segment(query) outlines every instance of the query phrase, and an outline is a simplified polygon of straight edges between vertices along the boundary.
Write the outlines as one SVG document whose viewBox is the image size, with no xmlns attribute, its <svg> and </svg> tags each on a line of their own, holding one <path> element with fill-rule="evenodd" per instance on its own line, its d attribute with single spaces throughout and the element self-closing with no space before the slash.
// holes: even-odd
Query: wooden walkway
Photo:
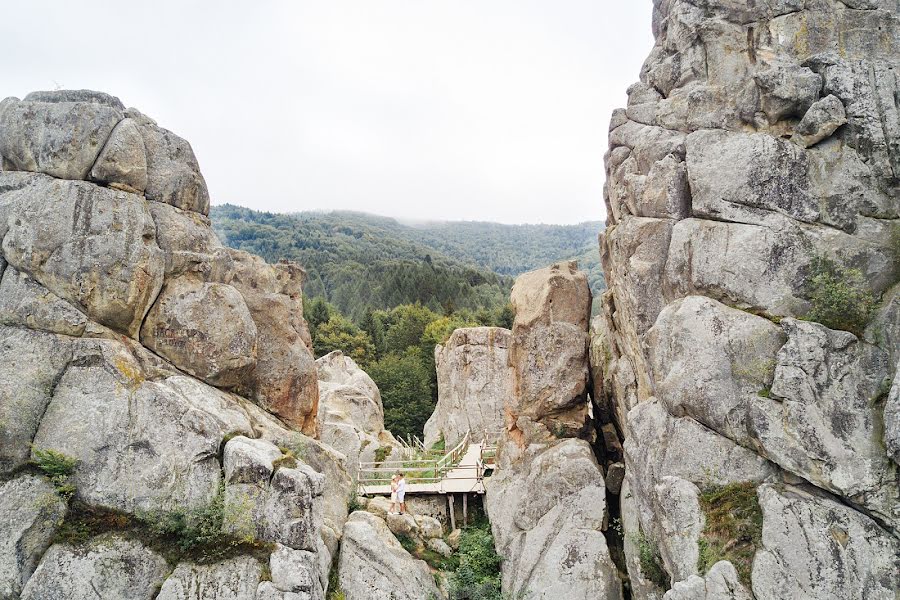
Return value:
<svg viewBox="0 0 900 600">
<path fill-rule="evenodd" d="M 431 459 L 373 463 L 359 462 L 358 493 L 362 495 L 390 495 L 390 477 L 398 470 L 405 473 L 407 494 L 450 494 L 485 493 L 484 482 L 485 472 L 494 468 L 494 457 L 497 447 L 487 432 L 483 442 L 471 443 L 469 432 L 454 448 L 437 458 Z"/>
</svg>

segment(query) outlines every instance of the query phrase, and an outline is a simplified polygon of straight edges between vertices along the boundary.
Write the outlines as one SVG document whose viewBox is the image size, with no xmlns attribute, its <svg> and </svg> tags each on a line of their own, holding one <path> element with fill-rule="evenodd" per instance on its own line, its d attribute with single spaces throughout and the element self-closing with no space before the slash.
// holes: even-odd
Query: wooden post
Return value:
<svg viewBox="0 0 900 600">
<path fill-rule="evenodd" d="M 463 494 L 463 523 L 464 527 L 468 525 L 468 494 Z"/>
<path fill-rule="evenodd" d="M 451 531 L 456 530 L 456 522 L 455 515 L 454 498 L 452 492 L 451 494 L 447 494 L 448 500 L 450 518 L 451 526 Z"/>
</svg>

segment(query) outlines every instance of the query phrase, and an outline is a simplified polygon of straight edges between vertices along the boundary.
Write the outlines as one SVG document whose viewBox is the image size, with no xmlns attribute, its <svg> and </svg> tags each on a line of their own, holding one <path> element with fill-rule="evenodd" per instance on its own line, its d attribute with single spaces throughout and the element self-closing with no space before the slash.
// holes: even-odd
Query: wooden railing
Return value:
<svg viewBox="0 0 900 600">
<path fill-rule="evenodd" d="M 455 467 L 460 461 L 468 449 L 470 437 L 468 431 L 461 441 L 452 449 L 448 452 L 441 452 L 439 458 L 415 458 L 395 461 L 369 462 L 360 461 L 358 472 L 358 483 L 359 487 L 368 486 L 389 485 L 392 477 L 397 471 L 402 471 L 408 484 L 435 483 L 439 482 L 446 476 L 447 472 Z M 423 451 L 422 455 L 427 456 L 434 451 Z"/>
</svg>

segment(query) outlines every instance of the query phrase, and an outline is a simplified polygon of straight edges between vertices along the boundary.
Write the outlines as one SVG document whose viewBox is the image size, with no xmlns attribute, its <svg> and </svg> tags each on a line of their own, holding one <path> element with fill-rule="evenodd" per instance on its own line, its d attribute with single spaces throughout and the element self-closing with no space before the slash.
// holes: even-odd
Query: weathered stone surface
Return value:
<svg viewBox="0 0 900 600">
<path fill-rule="evenodd" d="M 2 245 L 5 259 L 18 270 L 26 272 L 52 292 L 76 305 L 95 321 L 135 337 L 145 314 L 161 288 L 163 275 L 163 256 L 155 242 L 155 228 L 145 200 L 134 195 L 98 187 L 92 184 L 40 177 L 32 179 L 29 185 L 9 194 L 12 207 L 4 224 L 8 229 Z"/>
<path fill-rule="evenodd" d="M 657 396 L 668 411 L 677 416 L 690 416 L 719 433 L 741 444 L 750 445 L 750 436 L 747 430 L 749 407 L 762 391 L 770 388 L 774 374 L 776 354 L 786 339 L 780 328 L 764 318 L 729 308 L 713 300 L 699 296 L 691 296 L 668 305 L 647 335 L 648 353 L 657 384 Z"/>
<path fill-rule="evenodd" d="M 498 552 L 504 559 L 502 566 L 504 592 L 513 595 L 524 593 L 536 598 L 551 598 L 563 595 L 568 598 L 621 598 L 620 583 L 609 555 L 603 531 L 606 507 L 603 476 L 589 445 L 584 440 L 568 439 L 546 450 L 535 444 L 526 449 L 527 455 L 515 463 L 499 469 L 487 482 L 486 506 Z"/>
<path fill-rule="evenodd" d="M 884 411 L 885 443 L 890 457 L 900 466 L 900 363 L 895 370 L 895 378 L 887 399 Z"/>
<path fill-rule="evenodd" d="M 49 546 L 54 535 L 66 512 L 66 504 L 57 494 L 51 484 L 42 478 L 31 475 L 23 475 L 0 485 L 0 596 L 3 600 L 18 598 L 25 584 L 37 566 L 40 559 Z"/>
<path fill-rule="evenodd" d="M 211 269 L 210 261 L 212 256 L 223 247 L 212 228 L 209 218 L 193 211 L 182 210 L 166 204 L 151 202 L 148 206 L 155 222 L 157 243 L 165 256 L 165 269 L 167 277 L 189 272 L 208 273 Z"/>
<path fill-rule="evenodd" d="M 772 600 L 795 597 L 812 597 L 824 600 L 852 598 L 892 599 L 900 584 L 898 561 L 900 549 L 897 539 L 865 516 L 835 501 L 792 486 L 763 485 L 758 493 L 763 515 L 762 548 L 757 552 L 753 566 L 753 593 L 758 600 Z"/>
<path fill-rule="evenodd" d="M 147 162 L 144 144 L 139 128 L 134 120 L 126 118 L 119 122 L 114 129 L 93 166 L 90 175 L 92 179 L 105 183 L 112 187 L 135 193 L 142 194 L 147 184 Z"/>
<path fill-rule="evenodd" d="M 473 442 L 481 442 L 486 432 L 497 432 L 503 428 L 505 409 L 513 403 L 513 373 L 509 365 L 510 330 L 493 327 L 456 329 L 447 342 L 436 347 L 435 354 L 438 388 L 438 400 L 434 411 L 424 428 L 425 446 L 430 447 L 443 438 L 447 449 L 454 447 L 469 431 Z"/>
<path fill-rule="evenodd" d="M 234 387 L 243 381 L 256 365 L 257 345 L 257 328 L 241 295 L 232 286 L 216 283 L 205 283 L 191 277 L 183 276 L 168 280 L 147 315 L 141 330 L 141 340 L 144 345 L 169 360 L 183 370 L 213 385 L 224 387 Z"/>
<path fill-rule="evenodd" d="M 270 557 L 270 569 L 273 585 L 283 592 L 302 594 L 306 594 L 313 600 L 324 600 L 324 592 L 317 573 L 317 558 L 314 553 L 301 550 L 295 550 L 279 544 Z"/>
<path fill-rule="evenodd" d="M 752 596 L 738 580 L 737 572 L 732 564 L 726 561 L 720 561 L 711 567 L 705 578 L 694 575 L 682 581 L 678 582 L 663 596 L 664 600 L 752 600 Z"/>
<path fill-rule="evenodd" d="M 242 600 L 254 598 L 262 571 L 262 565 L 253 557 L 239 557 L 212 564 L 204 564 L 180 563 L 165 581 L 155 600 Z"/>
<path fill-rule="evenodd" d="M 10 267 L 4 270 L 0 290 L 0 324 L 25 327 L 46 332 L 78 337 L 84 333 L 88 318 L 83 313 L 36 282 L 28 275 Z"/>
<path fill-rule="evenodd" d="M 839 494 L 890 522 L 900 522 L 900 501 L 896 469 L 885 454 L 878 432 L 880 426 L 876 401 L 888 377 L 887 356 L 876 347 L 859 341 L 852 333 L 831 330 L 814 323 L 785 319 L 781 324 L 789 338 L 778 353 L 770 397 L 757 397 L 751 409 L 749 425 L 760 449 L 770 460 L 820 487 Z"/>
<path fill-rule="evenodd" d="M 439 591 L 425 562 L 411 557 L 394 537 L 383 520 L 367 512 L 358 511 L 351 514 L 345 526 L 338 568 L 338 581 L 348 600 L 418 600 L 439 596 Z"/>
<path fill-rule="evenodd" d="M 68 98 L 58 97 L 52 101 L 45 101 L 49 96 L 34 95 L 30 97 L 43 99 L 18 101 L 14 99 L 7 99 L 0 110 L 0 154 L 11 168 L 5 170 L 17 170 L 44 173 L 60 179 L 82 180 L 87 179 L 93 165 L 114 128 L 124 116 L 121 108 L 104 103 L 85 101 L 72 95 Z"/>
<path fill-rule="evenodd" d="M 225 446 L 224 457 L 226 508 L 237 517 L 227 524 L 230 530 L 240 535 L 250 534 L 258 539 L 280 543 L 294 549 L 316 551 L 322 513 L 314 508 L 314 499 L 323 495 L 324 477 L 296 458 L 286 463 L 280 449 L 269 442 L 239 436 L 230 440 Z"/>
<path fill-rule="evenodd" d="M 140 600 L 153 600 L 169 569 L 163 558 L 139 542 L 112 535 L 107 535 L 92 539 L 86 546 L 77 548 L 60 544 L 52 546 L 46 553 L 22 592 L 21 600 L 85 600 L 97 598 L 105 600 L 119 599 Z"/>
<path fill-rule="evenodd" d="M 846 112 L 839 98 L 833 95 L 829 95 L 813 104 L 804 116 L 791 139 L 795 143 L 805 148 L 814 145 L 830 136 L 841 126 L 847 122 Z"/>
<path fill-rule="evenodd" d="M 41 332 L 2 326 L 0 330 L 0 473 L 9 473 L 25 465 L 31 456 L 31 446 L 47 406 L 50 402 L 57 383 L 69 362 L 72 352 L 70 345 L 64 338 Z"/>
<path fill-rule="evenodd" d="M 227 249 L 217 252 L 211 266 L 210 280 L 231 285 L 241 293 L 256 324 L 258 335 L 257 368 L 241 389 L 263 408 L 275 414 L 287 423 L 313 438 L 318 436 L 317 416 L 319 399 L 316 368 L 307 327 L 302 315 L 302 281 L 305 273 L 294 263 L 267 264 L 261 258 L 236 250 Z"/>
<path fill-rule="evenodd" d="M 207 411 L 206 407 L 217 403 L 217 398 L 204 399 L 204 395 L 216 395 L 215 390 L 194 387 L 184 394 L 175 383 L 146 381 L 141 365 L 123 344 L 105 340 L 85 340 L 74 350 L 70 365 L 58 382 L 34 439 L 34 447 L 60 451 L 79 460 L 74 476 L 78 497 L 88 503 L 130 512 L 195 507 L 209 502 L 216 495 L 221 477 L 218 454 L 221 441 L 226 434 L 247 429 L 247 421 L 225 411 Z"/>
<path fill-rule="evenodd" d="M 209 211 L 209 196 L 205 180 L 200 172 L 198 163 L 189 143 L 173 133 L 148 122 L 139 126 L 146 153 L 147 183 L 144 191 L 148 199 L 206 215 Z"/>
<path fill-rule="evenodd" d="M 533 421 L 540 422 L 549 429 L 581 433 L 585 428 L 588 417 L 589 403 L 587 398 L 588 368 L 588 331 L 591 297 L 585 274 L 577 270 L 577 264 L 573 261 L 530 272 L 518 277 L 511 293 L 511 302 L 516 313 L 509 350 L 509 362 L 512 367 L 515 396 L 511 417 L 524 416 Z"/>
<path fill-rule="evenodd" d="M 319 390 L 318 418 L 321 429 L 321 440 L 345 455 L 351 477 L 355 477 L 359 461 L 374 462 L 379 449 L 388 456 L 399 444 L 384 427 L 384 413 L 380 393 L 374 381 L 349 357 L 345 356 L 338 350 L 316 360 Z"/>
</svg>

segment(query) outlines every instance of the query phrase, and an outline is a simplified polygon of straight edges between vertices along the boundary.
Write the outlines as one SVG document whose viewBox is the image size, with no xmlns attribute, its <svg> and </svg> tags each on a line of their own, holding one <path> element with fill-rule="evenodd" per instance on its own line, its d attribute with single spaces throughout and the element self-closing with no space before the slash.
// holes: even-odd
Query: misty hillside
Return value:
<svg viewBox="0 0 900 600">
<path fill-rule="evenodd" d="M 304 294 L 325 298 L 345 314 L 356 320 L 360 320 L 368 309 L 385 309 L 404 304 L 419 302 L 435 310 L 494 307 L 506 303 L 514 275 L 560 260 L 577 258 L 581 268 L 588 272 L 594 294 L 605 288 L 596 248 L 597 235 L 602 227 L 600 221 L 571 225 L 508 225 L 478 222 L 442 222 L 408 225 L 394 219 L 355 212 L 308 212 L 296 214 L 280 214 L 256 211 L 232 205 L 213 206 L 210 215 L 215 228 L 225 244 L 261 255 L 269 262 L 287 258 L 298 262 L 309 272 Z"/>
</svg>

